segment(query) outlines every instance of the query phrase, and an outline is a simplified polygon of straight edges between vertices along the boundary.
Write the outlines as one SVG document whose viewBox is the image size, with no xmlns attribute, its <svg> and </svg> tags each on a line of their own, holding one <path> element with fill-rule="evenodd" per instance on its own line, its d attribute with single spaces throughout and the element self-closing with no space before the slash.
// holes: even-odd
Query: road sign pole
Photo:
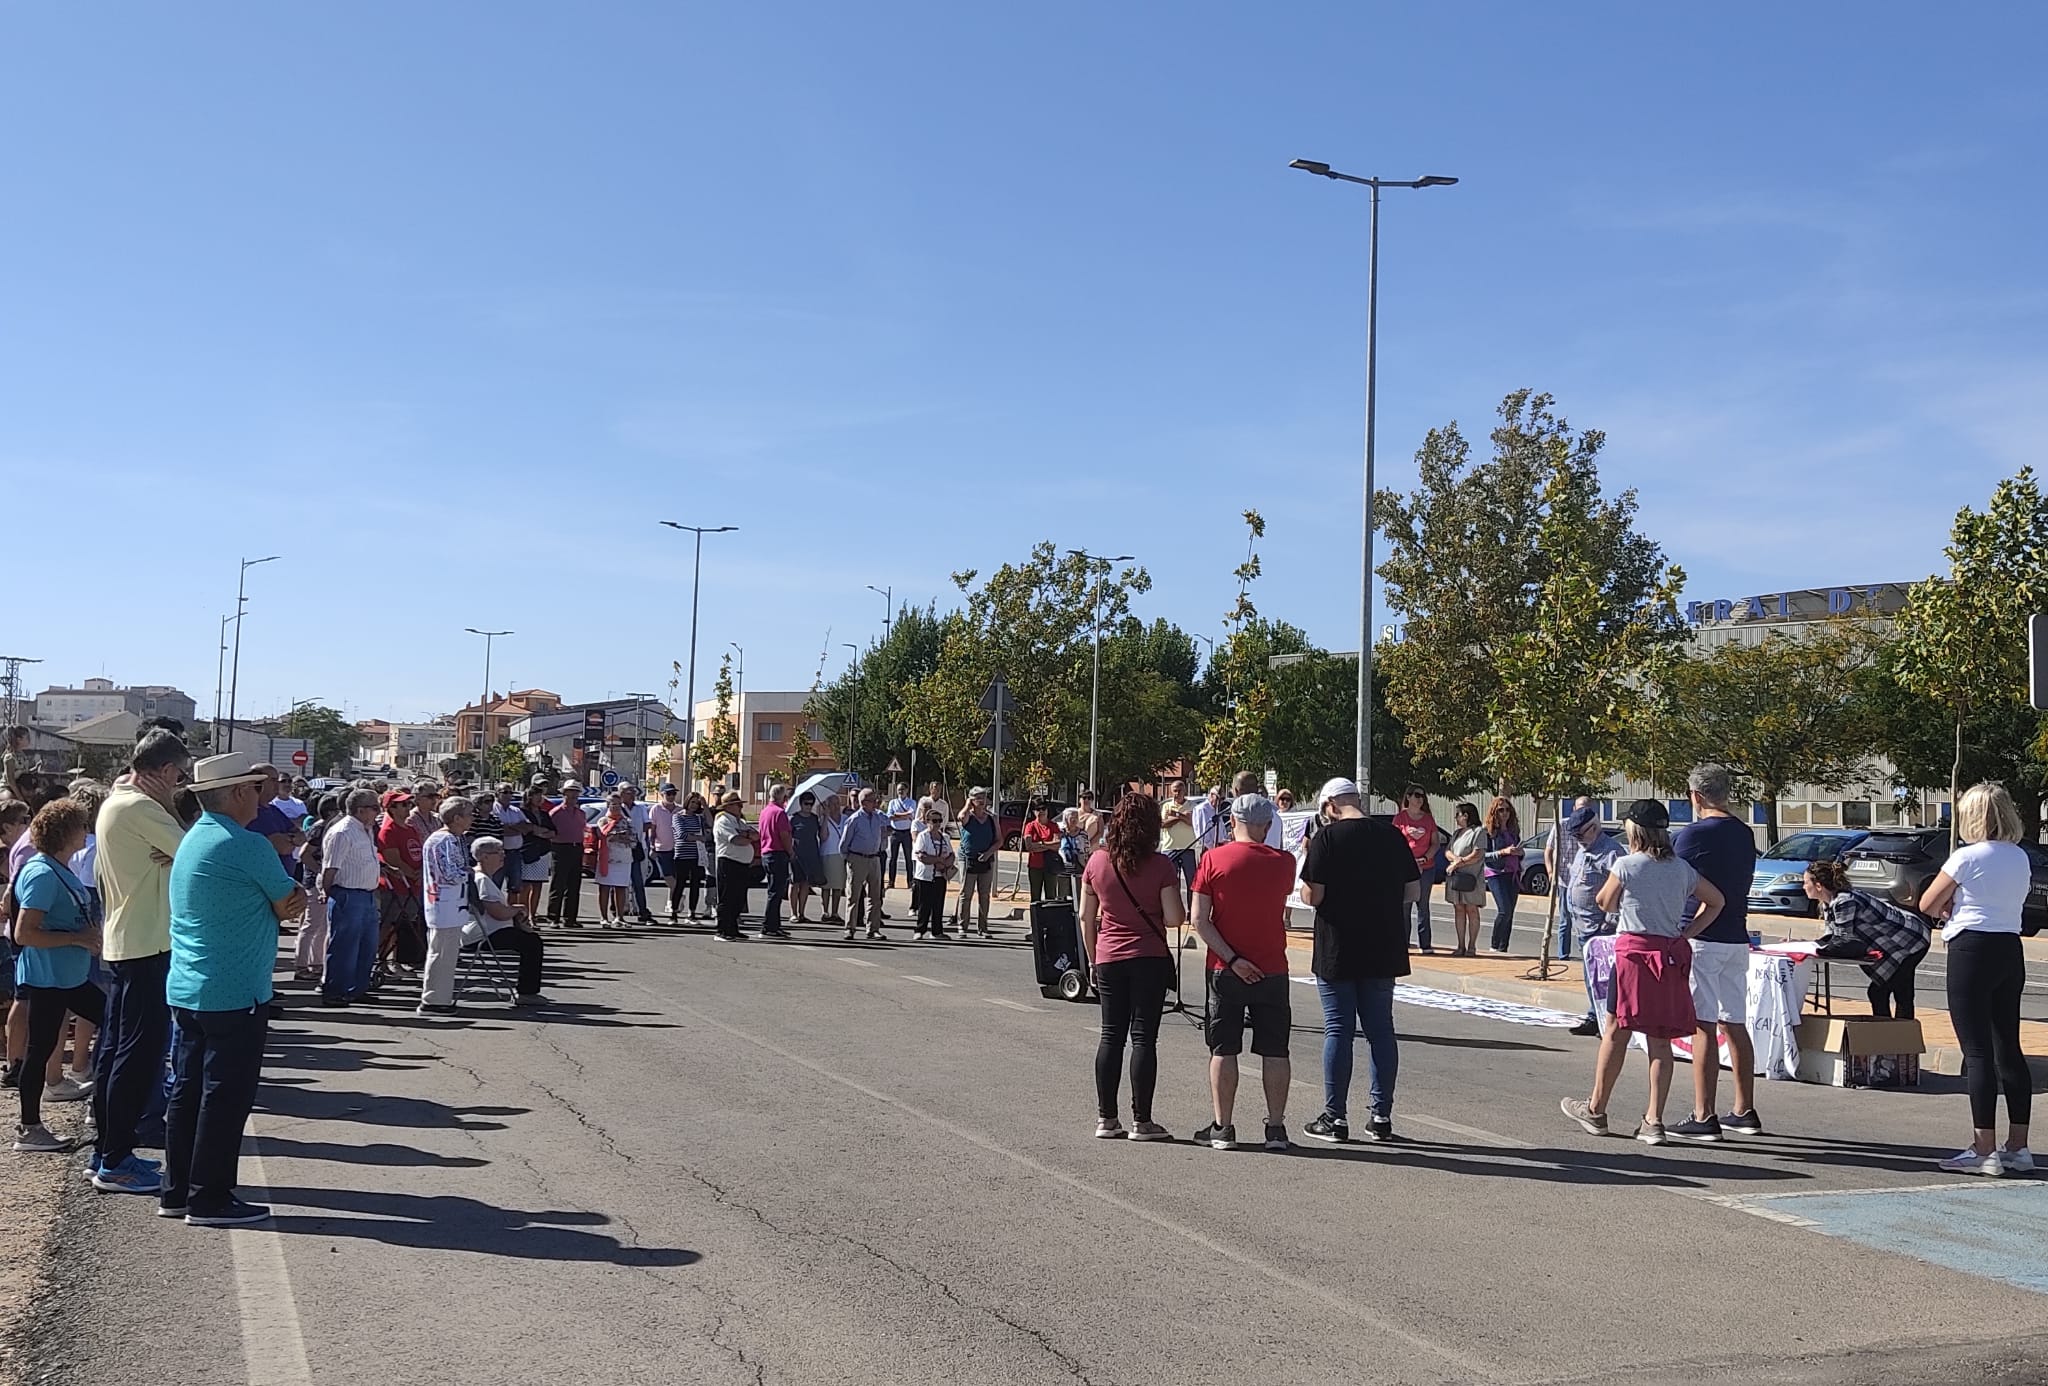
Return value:
<svg viewBox="0 0 2048 1386">
<path fill-rule="evenodd" d="M 2028 627 L 2029 647 L 2029 682 L 2030 704 L 2035 710 L 2048 711 L 2048 614 L 2035 614 L 2029 617 Z"/>
</svg>

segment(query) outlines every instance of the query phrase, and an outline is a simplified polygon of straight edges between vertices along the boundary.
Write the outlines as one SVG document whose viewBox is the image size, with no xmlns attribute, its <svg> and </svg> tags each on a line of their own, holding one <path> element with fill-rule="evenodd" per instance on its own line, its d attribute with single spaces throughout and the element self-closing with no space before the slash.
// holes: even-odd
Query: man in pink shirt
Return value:
<svg viewBox="0 0 2048 1386">
<path fill-rule="evenodd" d="M 758 825 L 761 859 L 766 876 L 766 897 L 760 936 L 772 938 L 788 938 L 792 936 L 781 927 L 781 912 L 789 881 L 793 838 L 793 832 L 785 806 L 790 791 L 787 785 L 775 784 L 770 787 L 768 799 L 759 816 Z"/>
</svg>

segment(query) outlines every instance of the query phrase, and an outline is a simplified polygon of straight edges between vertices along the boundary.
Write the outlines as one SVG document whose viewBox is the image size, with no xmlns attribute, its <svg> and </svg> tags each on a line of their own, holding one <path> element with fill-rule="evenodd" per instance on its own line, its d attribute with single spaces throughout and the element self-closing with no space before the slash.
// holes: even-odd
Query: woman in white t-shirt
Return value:
<svg viewBox="0 0 2048 1386">
<path fill-rule="evenodd" d="M 2019 1009 L 2026 974 L 2019 923 L 2032 878 L 2030 860 L 2018 844 L 2024 831 L 2018 811 L 2003 785 L 1985 782 L 1969 789 L 1956 807 L 1956 828 L 1967 845 L 1954 852 L 1929 884 L 1918 905 L 1922 913 L 1945 921 L 1941 934 L 1946 946 L 1948 1008 L 1964 1057 L 1973 1128 L 1972 1146 L 1940 1163 L 1945 1171 L 1993 1176 L 2032 1172 L 2034 1164 L 2028 1145 L 2032 1082 L 2019 1037 Z M 2003 1149 L 1996 1144 L 1997 1099 L 2002 1088 L 2006 1101 L 2010 1135 Z"/>
</svg>

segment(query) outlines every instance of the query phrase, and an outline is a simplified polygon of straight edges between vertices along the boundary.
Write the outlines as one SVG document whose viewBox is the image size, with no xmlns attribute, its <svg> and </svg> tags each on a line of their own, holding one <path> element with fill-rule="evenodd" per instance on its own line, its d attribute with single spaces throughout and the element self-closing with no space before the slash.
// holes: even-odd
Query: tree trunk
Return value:
<svg viewBox="0 0 2048 1386">
<path fill-rule="evenodd" d="M 1765 809 L 1766 823 L 1767 846 L 1774 846 L 1780 839 L 1780 830 L 1778 792 L 1775 788 L 1769 788 L 1762 799 Z"/>
</svg>

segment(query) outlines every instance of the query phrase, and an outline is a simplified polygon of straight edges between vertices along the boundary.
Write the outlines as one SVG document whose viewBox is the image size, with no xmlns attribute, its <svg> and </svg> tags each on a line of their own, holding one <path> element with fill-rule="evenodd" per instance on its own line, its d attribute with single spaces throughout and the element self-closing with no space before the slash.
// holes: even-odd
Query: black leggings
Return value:
<svg viewBox="0 0 2048 1386">
<path fill-rule="evenodd" d="M 1150 1122 L 1157 1077 L 1157 1040 L 1165 998 L 1173 977 L 1173 964 L 1170 958 L 1144 957 L 1101 964 L 1094 970 L 1100 1003 L 1101 1033 L 1094 1064 L 1099 1116 L 1107 1120 L 1118 1117 L 1118 1089 L 1123 1053 L 1128 1039 L 1133 1119 L 1140 1123 Z"/>
<path fill-rule="evenodd" d="M 47 1063 L 60 1044 L 67 1016 L 76 1015 L 99 1028 L 105 1019 L 105 994 L 88 982 L 72 988 L 19 987 L 16 994 L 27 1001 L 27 1047 L 19 1079 L 20 1121 L 25 1127 L 41 1123 L 40 1109 Z"/>
<path fill-rule="evenodd" d="M 1874 974 L 1866 990 L 1875 1018 L 1911 1019 L 1915 1017 L 1915 974 L 1923 953 L 1902 965 L 1888 981 L 1877 979 Z"/>
<path fill-rule="evenodd" d="M 1986 1131 L 1995 1128 L 1998 1095 L 2002 1088 L 2011 1125 L 2027 1125 L 2030 1119 L 2032 1080 L 2019 1040 L 2019 1008 L 2026 974 L 2020 935 L 1966 930 L 1947 945 L 1947 988 L 1950 1014 L 1964 1057 L 1973 1128 Z"/>
<path fill-rule="evenodd" d="M 704 882 L 704 869 L 695 854 L 695 847 L 690 847 L 687 857 L 678 855 L 669 881 L 671 894 L 669 909 L 671 915 L 675 915 L 686 890 L 688 910 L 694 915 L 698 910 L 700 890 Z"/>
<path fill-rule="evenodd" d="M 937 878 L 927 881 L 911 881 L 916 895 L 916 932 L 921 935 L 928 933 L 935 937 L 944 937 L 945 915 L 945 901 L 948 885 L 946 879 Z"/>
</svg>

